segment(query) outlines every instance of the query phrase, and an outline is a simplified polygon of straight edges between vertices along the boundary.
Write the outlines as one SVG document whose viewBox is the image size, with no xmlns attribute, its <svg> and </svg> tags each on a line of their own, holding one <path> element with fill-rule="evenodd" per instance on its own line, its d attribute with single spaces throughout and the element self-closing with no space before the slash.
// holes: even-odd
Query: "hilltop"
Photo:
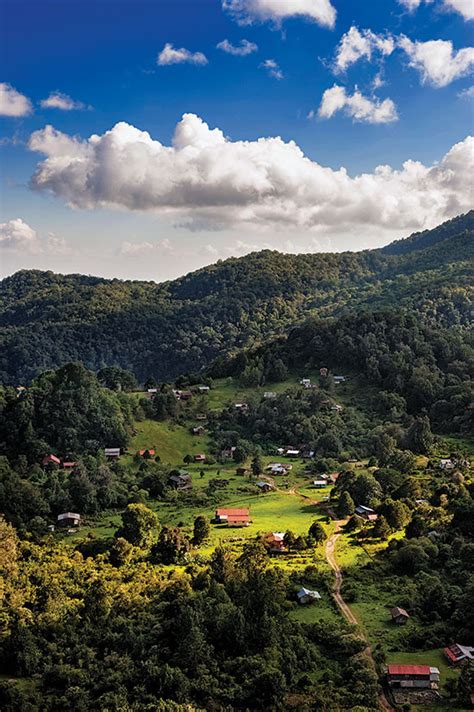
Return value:
<svg viewBox="0 0 474 712">
<path fill-rule="evenodd" d="M 5 344 L 0 369 L 0 378 L 7 383 L 27 382 L 42 370 L 76 360 L 95 370 L 107 365 L 117 365 L 131 370 L 142 380 L 152 375 L 160 379 L 171 379 L 184 372 L 203 368 L 220 354 L 253 345 L 284 332 L 309 316 L 326 317 L 393 306 L 416 311 L 425 323 L 446 327 L 468 324 L 470 318 L 469 299 L 471 290 L 470 265 L 473 255 L 473 211 L 431 230 L 416 234 L 383 249 L 358 252 L 289 255 L 267 250 L 217 263 L 168 283 L 111 280 L 81 275 L 58 275 L 51 272 L 21 271 L 3 280 L 0 290 L 3 306 L 0 318 L 2 338 Z"/>
</svg>

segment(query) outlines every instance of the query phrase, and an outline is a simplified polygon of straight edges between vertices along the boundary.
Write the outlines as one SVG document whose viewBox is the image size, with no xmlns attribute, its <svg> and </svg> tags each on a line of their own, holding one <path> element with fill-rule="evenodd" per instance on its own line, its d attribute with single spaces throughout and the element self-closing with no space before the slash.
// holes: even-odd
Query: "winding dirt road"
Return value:
<svg viewBox="0 0 474 712">
<path fill-rule="evenodd" d="M 333 591 L 334 598 L 343 615 L 350 624 L 357 626 L 359 636 L 363 639 L 366 644 L 364 652 L 375 672 L 377 672 L 375 662 L 369 642 L 360 627 L 359 622 L 347 603 L 344 600 L 341 594 L 341 590 L 343 578 L 341 569 L 337 561 L 335 553 L 336 543 L 341 534 L 341 527 L 346 523 L 345 520 L 335 520 L 335 530 L 331 536 L 327 539 L 325 550 L 326 559 L 333 570 L 335 575 L 335 581 Z M 394 712 L 392 705 L 390 704 L 382 689 L 379 694 L 379 704 L 381 708 L 390 712 Z"/>
</svg>

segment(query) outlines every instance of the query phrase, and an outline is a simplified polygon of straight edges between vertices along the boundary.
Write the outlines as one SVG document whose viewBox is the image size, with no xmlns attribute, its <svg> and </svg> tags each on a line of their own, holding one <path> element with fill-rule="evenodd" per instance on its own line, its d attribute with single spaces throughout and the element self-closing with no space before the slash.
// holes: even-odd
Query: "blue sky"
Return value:
<svg viewBox="0 0 474 712">
<path fill-rule="evenodd" d="M 27 267 L 132 278 L 164 280 L 222 258 L 266 247 L 292 252 L 372 248 L 421 228 L 429 227 L 469 207 L 472 185 L 468 167 L 473 145 L 465 142 L 472 130 L 472 21 L 467 0 L 386 0 L 375 2 L 338 0 L 78 0 L 1 0 L 3 105 L 0 99 L 1 163 L 0 261 L 3 275 Z M 254 50 L 241 57 L 215 47 L 225 39 L 236 48 L 245 39 Z M 183 114 L 189 115 L 181 126 L 179 144 L 172 148 L 172 137 Z M 156 62 L 167 43 L 179 54 Z M 121 121 L 120 128 L 109 137 L 103 135 Z M 197 117 L 221 135 L 209 133 Z M 54 126 L 55 133 L 43 133 L 46 125 Z M 86 143 L 93 133 L 99 141 Z M 282 137 L 277 146 L 270 137 Z"/>
</svg>

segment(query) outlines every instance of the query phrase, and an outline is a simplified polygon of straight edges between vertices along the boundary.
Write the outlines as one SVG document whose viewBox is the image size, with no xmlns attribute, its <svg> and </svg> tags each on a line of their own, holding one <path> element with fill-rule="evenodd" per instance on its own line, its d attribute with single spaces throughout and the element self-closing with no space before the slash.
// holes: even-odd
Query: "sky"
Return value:
<svg viewBox="0 0 474 712">
<path fill-rule="evenodd" d="M 471 208 L 473 193 L 473 0 L 41 0 L 0 0 L 0 276 L 31 268 L 126 279 L 167 280 L 222 259 L 264 248 L 294 253 L 370 249 L 440 223 Z"/>
</svg>

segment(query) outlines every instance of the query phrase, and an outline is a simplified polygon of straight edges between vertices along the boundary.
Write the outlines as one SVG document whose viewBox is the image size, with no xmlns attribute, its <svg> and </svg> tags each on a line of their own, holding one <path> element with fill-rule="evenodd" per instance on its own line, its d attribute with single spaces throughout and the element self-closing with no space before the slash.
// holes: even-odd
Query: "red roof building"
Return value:
<svg viewBox="0 0 474 712">
<path fill-rule="evenodd" d="M 71 469 L 77 466 L 79 462 L 75 461 L 66 461 L 68 462 L 63 462 L 63 468 L 66 469 Z"/>
<path fill-rule="evenodd" d="M 228 526 L 239 527 L 248 526 L 250 523 L 250 517 L 249 510 L 245 508 L 220 508 L 216 510 L 216 519 L 218 523 L 227 523 Z"/>
<path fill-rule="evenodd" d="M 59 458 L 53 454 L 49 454 L 43 458 L 42 464 L 45 466 L 51 463 L 54 464 L 58 465 L 61 463 L 60 458 Z"/>
<path fill-rule="evenodd" d="M 143 450 L 139 450 L 139 455 L 143 457 L 150 457 L 155 456 L 155 450 L 153 449 L 141 449 Z"/>
<path fill-rule="evenodd" d="M 387 666 L 387 676 L 389 685 L 393 687 L 408 689 L 437 689 L 439 684 L 440 676 L 438 667 L 431 667 L 427 665 L 418 665 L 392 664 Z"/>
<path fill-rule="evenodd" d="M 193 458 L 194 462 L 205 462 L 206 458 L 206 455 L 204 454 L 195 454 Z"/>
</svg>

